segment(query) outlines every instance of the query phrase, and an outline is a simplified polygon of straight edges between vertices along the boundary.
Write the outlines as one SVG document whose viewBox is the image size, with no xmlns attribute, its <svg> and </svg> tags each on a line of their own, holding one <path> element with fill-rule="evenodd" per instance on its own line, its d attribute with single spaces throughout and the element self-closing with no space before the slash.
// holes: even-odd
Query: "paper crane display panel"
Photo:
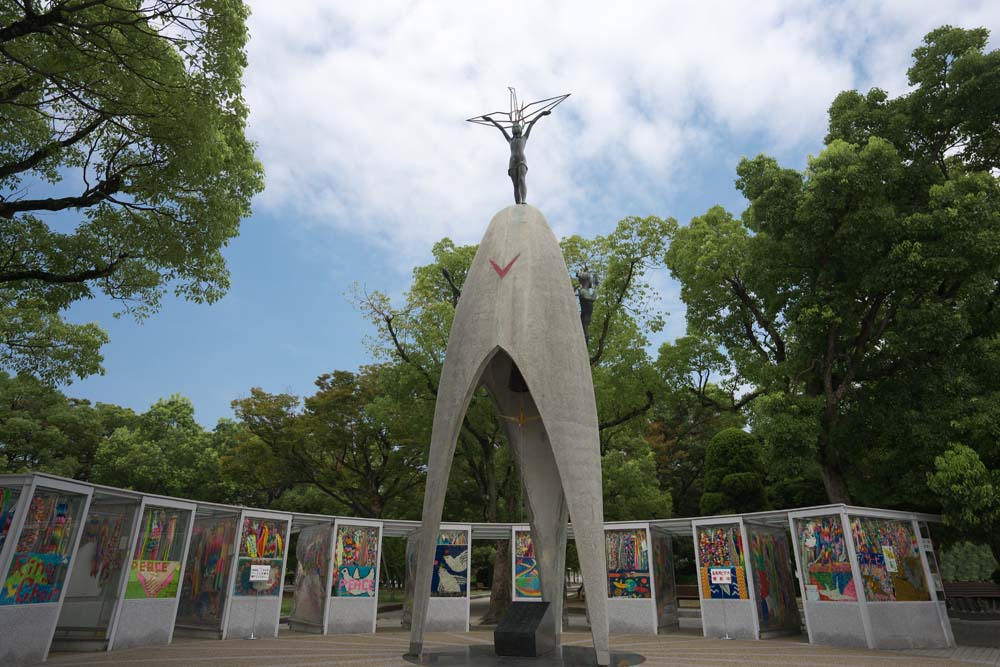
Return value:
<svg viewBox="0 0 1000 667">
<path fill-rule="evenodd" d="M 629 530 L 608 530 L 605 534 L 608 580 L 608 596 L 612 598 L 643 598 L 648 599 L 652 596 L 647 535 L 646 529 L 631 529 Z"/>
<path fill-rule="evenodd" d="M 744 554 L 741 534 L 738 524 L 725 526 L 704 526 L 698 528 L 699 575 L 701 580 L 703 598 L 708 599 L 749 599 L 746 578 Z M 713 571 L 728 570 L 728 576 L 721 576 L 721 571 L 713 576 Z"/>
<path fill-rule="evenodd" d="M 28 506 L 25 522 L 15 548 L 13 558 L 0 592 L 0 605 L 46 603 L 59 601 L 70 564 L 70 556 L 76 532 L 79 528 L 84 497 L 37 488 Z"/>
<path fill-rule="evenodd" d="M 655 587 L 654 592 L 658 618 L 661 625 L 677 624 L 679 620 L 678 614 L 676 585 L 674 571 L 672 542 L 670 536 L 654 534 L 652 538 L 652 549 Z"/>
<path fill-rule="evenodd" d="M 143 514 L 140 532 L 131 563 L 125 598 L 134 599 L 176 598 L 180 580 L 181 562 L 189 511 L 170 508 L 147 507 Z"/>
<path fill-rule="evenodd" d="M 189 548 L 177 618 L 179 622 L 206 627 L 220 627 L 225 601 L 225 595 L 238 524 L 238 516 L 229 516 L 196 518 Z"/>
<path fill-rule="evenodd" d="M 240 596 L 256 595 L 265 596 L 278 596 L 281 586 L 281 573 L 286 547 L 284 539 L 288 521 L 282 520 L 245 517 L 241 535 L 234 594 Z M 270 565 L 270 576 L 266 582 L 250 582 L 251 565 Z"/>
<path fill-rule="evenodd" d="M 850 521 L 866 600 L 870 602 L 911 601 L 929 601 L 930 597 L 916 536 L 911 522 L 906 521 L 861 517 L 853 517 Z"/>
<path fill-rule="evenodd" d="M 305 527 L 299 533 L 295 552 L 296 556 L 295 591 L 292 610 L 289 619 L 318 625 L 323 622 L 327 598 L 326 579 L 328 568 L 331 530 L 328 524 Z"/>
<path fill-rule="evenodd" d="M 469 549 L 468 532 L 464 530 L 441 530 L 435 552 L 435 559 L 432 570 L 431 595 L 435 597 L 465 597 L 468 592 Z"/>
<path fill-rule="evenodd" d="M 129 569 L 130 539 L 138 504 L 129 501 L 118 503 L 104 501 L 90 505 L 75 558 L 75 564 L 64 601 L 62 627 L 71 626 L 75 629 L 92 629 L 97 632 L 108 627 L 123 581 L 127 580 Z"/>
<path fill-rule="evenodd" d="M 857 601 L 857 594 L 845 537 L 840 517 L 835 515 L 812 518 L 798 519 L 795 522 L 804 578 L 805 601 Z"/>
<path fill-rule="evenodd" d="M 789 541 L 783 530 L 773 530 L 756 526 L 749 526 L 750 555 L 753 574 L 753 581 L 758 610 L 759 627 L 763 631 L 800 628 L 801 622 L 796 602 L 795 585 Z"/>
<path fill-rule="evenodd" d="M 515 577 L 514 584 L 516 597 L 530 599 L 542 597 L 541 584 L 536 562 L 535 553 L 530 531 L 526 530 L 515 530 L 514 555 Z"/>
<path fill-rule="evenodd" d="M 379 554 L 379 528 L 374 526 L 340 525 L 337 530 L 335 546 L 332 595 L 336 597 L 372 598 L 376 596 L 377 582 L 377 569 Z"/>
</svg>

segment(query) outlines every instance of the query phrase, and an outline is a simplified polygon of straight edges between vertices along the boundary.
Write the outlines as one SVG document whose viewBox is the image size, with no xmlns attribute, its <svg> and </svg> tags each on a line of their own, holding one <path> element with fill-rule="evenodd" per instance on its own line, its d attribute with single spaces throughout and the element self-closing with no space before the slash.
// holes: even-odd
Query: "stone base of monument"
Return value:
<svg viewBox="0 0 1000 667">
<path fill-rule="evenodd" d="M 537 601 L 514 601 L 494 631 L 494 646 L 481 645 L 424 651 L 421 657 L 407 655 L 403 658 L 410 663 L 440 667 L 459 666 L 482 667 L 595 667 L 599 665 L 594 648 L 585 646 L 560 646 L 556 644 L 555 630 L 550 603 Z M 645 658 L 638 654 L 626 652 L 611 652 L 609 664 L 619 667 L 626 667 L 644 662 Z"/>
<path fill-rule="evenodd" d="M 494 647 L 487 645 L 470 646 L 437 650 L 425 650 L 422 656 L 405 655 L 403 659 L 412 664 L 440 667 L 464 666 L 473 667 L 594 667 L 598 665 L 594 648 L 584 646 L 558 646 L 548 653 L 537 657 L 499 656 L 494 652 Z M 645 662 L 645 657 L 635 653 L 612 650 L 610 654 L 610 665 L 617 667 L 627 667 Z"/>
<path fill-rule="evenodd" d="M 536 657 L 551 652 L 556 646 L 556 641 L 549 602 L 528 601 L 514 601 L 494 630 L 494 648 L 497 656 Z"/>
</svg>

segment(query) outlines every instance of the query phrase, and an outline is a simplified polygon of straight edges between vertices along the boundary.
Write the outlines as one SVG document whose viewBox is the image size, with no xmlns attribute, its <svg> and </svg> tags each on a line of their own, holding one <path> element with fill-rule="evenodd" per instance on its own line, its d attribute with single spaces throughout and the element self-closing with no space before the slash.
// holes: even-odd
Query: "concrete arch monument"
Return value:
<svg viewBox="0 0 1000 667">
<path fill-rule="evenodd" d="M 476 253 L 457 305 L 439 385 L 433 426 L 421 534 L 418 545 L 410 654 L 421 655 L 427 615 L 435 547 L 452 460 L 463 419 L 474 392 L 484 385 L 504 422 L 523 483 L 544 600 L 551 603 L 542 628 L 559 643 L 567 519 L 572 521 L 586 591 L 594 647 L 598 664 L 609 664 L 606 570 L 604 548 L 602 484 L 597 415 L 589 358 L 570 276 L 557 241 L 540 211 L 527 204 L 509 206 L 494 216 Z"/>
</svg>

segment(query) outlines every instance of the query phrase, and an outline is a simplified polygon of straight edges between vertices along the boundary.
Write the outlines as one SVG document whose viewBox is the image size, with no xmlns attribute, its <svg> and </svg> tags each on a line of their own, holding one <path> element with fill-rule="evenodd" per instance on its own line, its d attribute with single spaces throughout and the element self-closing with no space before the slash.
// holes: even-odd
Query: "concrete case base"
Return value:
<svg viewBox="0 0 1000 667">
<path fill-rule="evenodd" d="M 145 646 L 165 645 L 171 643 L 177 604 L 175 597 L 168 599 L 126 599 L 121 602 L 122 607 L 111 650 L 117 650 Z"/>
<path fill-rule="evenodd" d="M 657 621 L 654 609 L 649 599 L 622 599 L 608 598 L 608 609 L 609 633 L 613 635 L 636 634 L 657 634 Z"/>
<path fill-rule="evenodd" d="M 224 639 L 239 639 L 250 635 L 252 626 L 254 636 L 265 638 L 272 638 L 277 637 L 281 598 L 276 596 L 233 596 L 230 601 L 230 609 L 227 626 L 224 631 Z M 254 624 L 254 611 L 255 599 L 257 604 L 256 615 L 256 621 Z"/>
<path fill-rule="evenodd" d="M 754 616 L 753 601 L 747 600 L 701 599 L 702 620 L 704 636 L 712 638 L 723 638 L 727 636 L 736 639 L 757 639 L 754 623 Z"/>
<path fill-rule="evenodd" d="M 58 603 L 44 603 L 0 606 L 0 628 L 3 628 L 0 644 L 0 665 L 7 667 L 18 667 L 39 662 L 46 658 L 58 618 L 60 607 Z"/>
<path fill-rule="evenodd" d="M 820 601 L 808 601 L 803 602 L 804 610 L 810 632 L 810 641 L 814 644 L 843 647 L 867 648 L 867 640 L 858 602 Z"/>
<path fill-rule="evenodd" d="M 369 633 L 374 632 L 374 623 L 377 606 L 377 598 L 344 598 L 330 597 L 329 604 L 326 630 L 328 634 L 346 634 Z"/>
<path fill-rule="evenodd" d="M 428 602 L 428 609 L 425 624 L 425 631 L 431 632 L 444 631 L 467 632 L 469 627 L 469 603 L 466 597 L 459 597 L 455 598 L 430 598 Z"/>
<path fill-rule="evenodd" d="M 936 602 L 891 602 L 875 603 L 868 603 L 868 611 L 871 624 L 873 648 L 880 649 L 935 648 L 944 648 L 950 645 L 941 623 Z"/>
</svg>

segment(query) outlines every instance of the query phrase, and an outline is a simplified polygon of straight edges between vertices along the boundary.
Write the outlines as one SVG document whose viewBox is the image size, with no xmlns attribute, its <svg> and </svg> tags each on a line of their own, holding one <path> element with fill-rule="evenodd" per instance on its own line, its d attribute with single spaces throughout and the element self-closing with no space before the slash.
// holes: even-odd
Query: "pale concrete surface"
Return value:
<svg viewBox="0 0 1000 667">
<path fill-rule="evenodd" d="M 936 657 L 940 659 L 948 659 L 960 661 L 966 664 L 972 664 L 989 665 L 993 667 L 1000 667 L 1000 648 L 972 646 L 959 646 L 951 649 L 914 649 L 903 652 L 909 655 L 916 655 L 928 657 Z"/>
<path fill-rule="evenodd" d="M 413 653 L 420 653 L 427 618 L 434 551 L 457 438 L 472 394 L 484 384 L 504 420 L 523 484 L 544 599 L 554 604 L 554 618 L 558 618 L 562 599 L 567 517 L 572 521 L 582 574 L 590 591 L 603 591 L 606 577 L 598 422 L 589 360 L 573 286 L 558 242 L 540 211 L 529 205 L 512 205 L 498 212 L 490 223 L 469 269 L 456 310 L 440 377 L 434 415 L 417 558 L 410 645 Z M 587 596 L 593 644 L 601 664 L 608 664 L 608 624 L 606 595 Z M 512 363 L 520 370 L 529 392 L 513 392 L 509 382 Z M 558 635 L 555 625 L 547 630 Z"/>
<path fill-rule="evenodd" d="M 119 667 L 333 667 L 405 667 L 411 664 L 401 659 L 408 646 L 408 634 L 401 629 L 374 634 L 322 636 L 282 631 L 278 638 L 258 641 L 177 639 L 169 646 L 126 650 L 109 653 L 52 653 L 48 662 L 39 665 L 86 667 L 104 665 Z M 905 652 L 845 649 L 811 646 L 800 639 L 777 639 L 757 641 L 705 639 L 691 630 L 655 636 L 621 636 L 611 638 L 611 648 L 636 652 L 646 657 L 648 667 L 931 667 L 967 667 L 971 664 L 1000 665 L 997 649 L 930 650 Z M 492 643 L 492 632 L 481 630 L 468 633 L 426 633 L 425 652 L 472 644 Z M 562 638 L 565 645 L 588 645 L 592 640 L 588 633 L 567 631 Z"/>
</svg>

